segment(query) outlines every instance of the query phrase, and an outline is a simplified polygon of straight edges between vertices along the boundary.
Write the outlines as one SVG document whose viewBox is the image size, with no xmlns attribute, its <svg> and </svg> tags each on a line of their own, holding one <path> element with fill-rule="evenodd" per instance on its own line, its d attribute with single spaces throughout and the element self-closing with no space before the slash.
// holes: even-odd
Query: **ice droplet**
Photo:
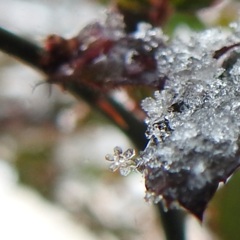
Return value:
<svg viewBox="0 0 240 240">
<path fill-rule="evenodd" d="M 148 202 L 154 202 L 155 196 L 156 195 L 152 192 L 146 191 L 145 196 L 145 200 Z"/>
<path fill-rule="evenodd" d="M 106 160 L 109 161 L 114 161 L 114 156 L 110 154 L 107 154 L 105 157 Z"/>
</svg>

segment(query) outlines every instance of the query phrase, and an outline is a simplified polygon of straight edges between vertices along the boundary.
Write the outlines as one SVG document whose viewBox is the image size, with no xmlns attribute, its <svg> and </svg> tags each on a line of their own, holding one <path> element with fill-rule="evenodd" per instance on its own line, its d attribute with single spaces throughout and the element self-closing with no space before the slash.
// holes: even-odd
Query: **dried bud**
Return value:
<svg viewBox="0 0 240 240">
<path fill-rule="evenodd" d="M 158 74 L 157 64 L 155 56 L 160 47 L 164 47 L 164 37 L 160 30 L 155 30 L 148 26 L 143 35 L 135 34 L 127 34 L 124 30 L 124 25 L 120 15 L 113 13 L 109 13 L 104 23 L 97 22 L 89 25 L 82 30 L 77 37 L 67 40 L 57 36 L 51 36 L 46 40 L 45 49 L 47 53 L 43 61 L 43 65 L 51 74 L 50 83 L 61 84 L 65 89 L 69 85 L 75 84 L 78 85 L 84 84 L 88 86 L 102 90 L 106 90 L 121 86 L 132 85 L 142 85 L 159 89 L 163 88 L 166 79 Z"/>
</svg>

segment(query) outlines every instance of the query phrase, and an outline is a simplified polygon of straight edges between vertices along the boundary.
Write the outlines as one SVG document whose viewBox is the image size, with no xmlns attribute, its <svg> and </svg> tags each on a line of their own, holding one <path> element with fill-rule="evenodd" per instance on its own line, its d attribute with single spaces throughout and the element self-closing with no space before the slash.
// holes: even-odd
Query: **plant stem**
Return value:
<svg viewBox="0 0 240 240">
<path fill-rule="evenodd" d="M 165 232 L 166 238 L 168 240 L 182 240 L 186 239 L 185 232 L 185 214 L 179 210 L 168 210 L 166 213 L 164 210 L 162 203 L 159 203 L 158 206 L 159 215 L 161 216 L 161 220 L 163 228 Z"/>
<path fill-rule="evenodd" d="M 84 99 L 88 103 L 96 109 L 100 111 L 128 136 L 139 149 L 143 149 L 147 142 L 144 134 L 146 127 L 144 123 L 138 119 L 122 105 L 109 96 L 105 96 L 99 92 L 94 91 L 86 86 L 77 84 L 73 83 L 74 84 L 69 84 L 66 90 L 78 98 Z M 41 63 L 44 53 L 44 49 L 31 42 L 24 39 L 12 33 L 0 28 L 0 50 L 15 57 L 36 69 L 41 71 L 48 77 L 48 73 L 45 68 L 42 67 Z M 167 240 L 184 240 L 184 218 L 181 211 L 174 210 L 170 210 L 166 213 L 164 212 L 162 204 L 158 204 L 158 210 L 161 217 Z"/>
<path fill-rule="evenodd" d="M 8 31 L 0 27 L 0 50 L 8 54 L 12 55 L 20 60 L 37 69 L 42 71 L 41 65 L 40 63 L 43 52 L 43 49 L 35 44 L 27 40 Z"/>
</svg>

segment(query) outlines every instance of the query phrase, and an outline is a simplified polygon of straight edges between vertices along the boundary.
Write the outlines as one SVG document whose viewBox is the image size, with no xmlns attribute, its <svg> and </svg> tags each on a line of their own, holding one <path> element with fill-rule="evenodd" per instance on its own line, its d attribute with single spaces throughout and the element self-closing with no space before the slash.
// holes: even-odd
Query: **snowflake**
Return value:
<svg viewBox="0 0 240 240">
<path fill-rule="evenodd" d="M 135 155 L 135 150 L 131 148 L 127 149 L 124 153 L 122 149 L 123 148 L 117 147 L 114 148 L 114 153 L 113 155 L 109 154 L 106 155 L 106 160 L 112 162 L 109 167 L 111 171 L 115 172 L 113 171 L 119 170 L 121 175 L 126 176 L 134 169 L 136 169 L 137 165 L 136 161 L 132 159 Z"/>
</svg>

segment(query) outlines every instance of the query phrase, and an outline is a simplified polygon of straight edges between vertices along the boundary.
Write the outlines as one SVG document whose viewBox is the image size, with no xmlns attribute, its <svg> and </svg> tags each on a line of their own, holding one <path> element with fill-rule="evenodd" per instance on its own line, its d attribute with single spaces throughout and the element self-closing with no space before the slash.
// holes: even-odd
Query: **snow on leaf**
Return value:
<svg viewBox="0 0 240 240">
<path fill-rule="evenodd" d="M 239 147 L 240 125 L 240 60 L 238 60 L 240 50 L 239 46 L 240 38 L 240 23 L 235 23 L 228 29 L 210 29 L 199 33 L 189 32 L 188 36 L 177 36 L 170 41 L 164 43 L 164 47 L 160 46 L 155 56 L 159 76 L 166 76 L 163 90 L 155 92 L 153 97 L 148 97 L 142 101 L 142 108 L 147 113 L 146 121 L 147 126 L 146 136 L 149 141 L 146 147 L 137 158 L 137 169 L 145 176 L 146 194 L 146 199 L 154 202 L 163 201 L 168 209 L 178 204 L 193 213 L 197 218 L 202 219 L 205 208 L 217 189 L 220 182 L 225 182 L 240 165 L 240 152 Z M 135 34 L 143 36 L 143 32 Z M 122 158 L 122 152 L 117 156 Z"/>
<path fill-rule="evenodd" d="M 236 60 L 231 68 L 227 69 L 222 68 L 219 60 L 213 58 L 214 52 L 223 47 L 240 41 L 238 32 L 231 32 L 219 29 L 213 29 L 198 33 L 191 33 L 187 41 L 178 37 L 171 41 L 164 51 L 159 50 L 156 56 L 159 72 L 166 75 L 168 79 L 165 83 L 164 91 L 156 92 L 154 98 L 143 99 L 142 106 L 147 115 L 146 121 L 148 128 L 146 134 L 149 142 L 139 159 L 139 169 L 143 169 L 146 185 L 147 195 L 159 199 L 163 198 L 167 207 L 174 206 L 176 202 L 191 212 L 200 219 L 209 201 L 214 194 L 220 182 L 225 182 L 230 175 L 235 171 L 240 164 L 239 151 L 240 121 L 240 61 Z M 149 148 L 152 153 L 149 155 Z"/>
</svg>

